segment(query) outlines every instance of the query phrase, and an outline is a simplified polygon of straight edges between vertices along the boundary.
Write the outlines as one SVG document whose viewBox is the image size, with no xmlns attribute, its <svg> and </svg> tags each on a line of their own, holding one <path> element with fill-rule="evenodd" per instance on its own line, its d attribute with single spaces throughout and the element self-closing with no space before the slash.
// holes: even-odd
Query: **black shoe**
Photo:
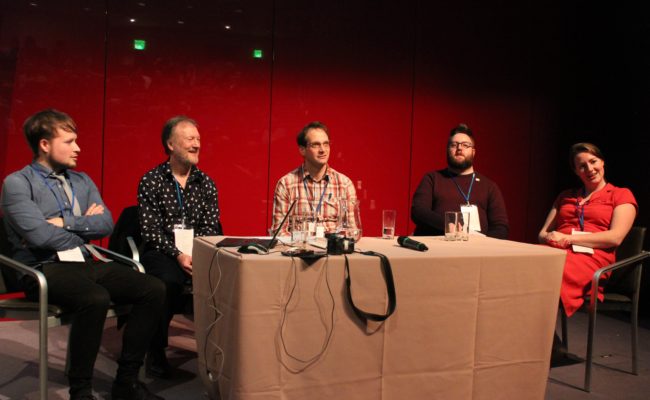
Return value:
<svg viewBox="0 0 650 400">
<path fill-rule="evenodd" d="M 112 400 L 163 400 L 165 399 L 150 392 L 143 383 L 138 381 L 130 383 L 120 383 L 116 382 L 113 384 L 111 392 Z"/>
<path fill-rule="evenodd" d="M 148 378 L 156 378 L 166 380 L 172 379 L 172 369 L 166 357 L 164 350 L 160 351 L 150 352 L 147 356 L 145 362 L 145 373 Z"/>
</svg>

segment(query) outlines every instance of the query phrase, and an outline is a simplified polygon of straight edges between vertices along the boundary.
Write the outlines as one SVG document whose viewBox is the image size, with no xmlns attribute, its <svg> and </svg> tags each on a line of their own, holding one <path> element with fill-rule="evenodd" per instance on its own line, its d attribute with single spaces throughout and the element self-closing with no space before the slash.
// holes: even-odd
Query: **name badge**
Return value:
<svg viewBox="0 0 650 400">
<path fill-rule="evenodd" d="M 572 244 L 572 250 L 576 253 L 594 254 L 594 249 L 586 246 Z M 580 235 L 589 234 L 592 232 L 577 231 L 574 229 L 572 229 L 572 235 Z"/>
<path fill-rule="evenodd" d="M 183 253 L 192 256 L 194 233 L 193 228 L 189 228 L 181 227 L 176 227 L 179 225 L 175 225 L 174 229 L 174 233 L 175 245 L 177 249 Z"/>
<path fill-rule="evenodd" d="M 481 230 L 479 215 L 477 206 L 473 204 L 469 205 L 460 205 L 461 212 L 470 212 L 470 225 L 469 230 L 472 231 L 480 232 Z"/>
<path fill-rule="evenodd" d="M 58 257 L 61 262 L 86 262 L 82 252 L 80 246 L 75 248 L 63 251 L 58 251 L 57 253 Z"/>
<path fill-rule="evenodd" d="M 322 225 L 318 225 L 316 228 L 316 237 L 319 238 L 324 238 L 325 236 L 325 227 Z"/>
</svg>

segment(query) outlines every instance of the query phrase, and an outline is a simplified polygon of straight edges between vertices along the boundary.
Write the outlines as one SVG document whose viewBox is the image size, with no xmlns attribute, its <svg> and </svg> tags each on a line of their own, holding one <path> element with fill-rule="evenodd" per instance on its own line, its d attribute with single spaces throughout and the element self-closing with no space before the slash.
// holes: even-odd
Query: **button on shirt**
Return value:
<svg viewBox="0 0 650 400">
<path fill-rule="evenodd" d="M 13 173 L 5 179 L 2 190 L 1 202 L 8 239 L 12 246 L 13 258 L 28 265 L 32 265 L 57 260 L 56 252 L 81 246 L 89 241 L 106 237 L 112 232 L 113 224 L 111 213 L 104 204 L 96 186 L 86 174 L 71 170 L 64 171 L 65 176 L 73 190 L 82 215 L 74 216 L 70 202 L 59 180 L 52 175 L 52 171 L 35 161 L 21 170 Z M 90 216 L 83 215 L 92 203 L 104 206 L 104 213 Z M 47 219 L 63 217 L 63 228 L 50 224 Z"/>
<path fill-rule="evenodd" d="M 194 236 L 209 236 L 222 234 L 219 220 L 218 193 L 214 182 L 211 178 L 194 166 L 191 169 L 185 188 L 178 184 L 172 173 L 170 163 L 166 161 L 146 173 L 141 180 L 138 189 L 139 216 L 143 240 L 147 241 L 148 246 L 172 257 L 176 257 L 181 253 L 175 246 L 173 229 L 175 224 L 183 223 L 190 228 L 194 228 Z"/>
</svg>

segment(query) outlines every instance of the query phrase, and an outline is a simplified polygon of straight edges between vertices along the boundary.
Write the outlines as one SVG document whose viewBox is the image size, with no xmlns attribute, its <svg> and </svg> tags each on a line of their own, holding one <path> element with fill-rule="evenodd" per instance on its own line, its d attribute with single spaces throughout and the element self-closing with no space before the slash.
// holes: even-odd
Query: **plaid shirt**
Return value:
<svg viewBox="0 0 650 400">
<path fill-rule="evenodd" d="M 354 185 L 349 178 L 328 166 L 326 173 L 320 181 L 315 181 L 306 170 L 301 166 L 281 178 L 277 183 L 274 196 L 273 229 L 275 230 L 288 210 L 292 202 L 297 199 L 297 203 L 292 211 L 292 215 L 306 215 L 313 216 L 317 209 L 322 196 L 322 203 L 317 215 L 317 223 L 325 226 L 325 232 L 334 232 L 337 226 L 341 198 L 348 201 L 357 199 Z M 280 231 L 280 235 L 288 235 L 288 220 Z"/>
</svg>

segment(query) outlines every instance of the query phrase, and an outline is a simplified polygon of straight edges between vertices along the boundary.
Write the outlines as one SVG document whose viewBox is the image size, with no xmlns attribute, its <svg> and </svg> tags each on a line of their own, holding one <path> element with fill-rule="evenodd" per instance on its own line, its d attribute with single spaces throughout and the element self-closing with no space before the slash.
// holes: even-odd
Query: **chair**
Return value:
<svg viewBox="0 0 650 400">
<path fill-rule="evenodd" d="M 75 315 L 56 305 L 48 304 L 48 289 L 46 277 L 39 271 L 29 267 L 8 257 L 9 247 L 2 217 L 0 217 L 0 248 L 3 252 L 0 256 L 0 318 L 7 318 L 19 320 L 39 320 L 39 387 L 40 399 L 47 400 L 48 374 L 48 328 L 69 324 Z M 15 272 L 20 272 L 32 276 L 39 283 L 39 301 L 33 301 L 26 299 L 23 294 L 19 292 L 16 285 Z M 143 273 L 144 269 L 140 263 L 109 250 L 97 246 L 93 246 L 96 250 L 118 262 L 126 264 Z M 112 305 L 107 314 L 107 318 L 126 314 L 131 310 L 129 305 Z M 11 274 L 5 274 L 7 268 L 3 267 L 7 267 L 13 270 Z"/>
<path fill-rule="evenodd" d="M 109 240 L 108 248 L 112 251 L 117 252 L 136 261 L 140 262 L 140 253 L 143 251 L 145 243 L 142 238 L 139 222 L 138 210 L 138 206 L 127 206 L 122 212 L 118 218 L 111 236 Z M 183 295 L 187 295 L 191 296 L 193 292 L 191 278 L 188 279 L 183 289 Z"/>
<path fill-rule="evenodd" d="M 140 252 L 143 250 L 145 244 L 142 238 L 139 223 L 138 206 L 127 206 L 122 212 L 118 218 L 109 241 L 108 249 L 139 261 Z M 219 220 L 219 231 L 223 233 L 223 227 Z"/>
<path fill-rule="evenodd" d="M 139 208 L 137 205 L 125 207 L 119 216 L 109 240 L 109 249 L 140 262 L 140 255 L 144 250 L 146 243 L 142 238 L 139 222 Z M 188 276 L 183 286 L 181 294 L 183 301 L 183 306 L 173 310 L 175 314 L 181 314 L 193 322 L 193 291 L 192 278 Z M 196 351 L 196 348 L 186 347 L 177 343 L 176 346 L 189 350 Z M 184 329 L 194 332 L 193 326 L 185 326 Z"/>
<path fill-rule="evenodd" d="M 612 311 L 625 311 L 630 312 L 632 357 L 632 374 L 638 375 L 638 308 L 642 266 L 642 262 L 650 256 L 650 252 L 642 250 L 646 229 L 645 227 L 633 227 L 617 250 L 617 261 L 613 264 L 602 268 L 596 271 L 593 276 L 590 294 L 585 295 L 583 307 L 587 309 L 589 314 L 589 322 L 587 344 L 587 352 L 585 362 L 584 391 L 590 392 L 592 366 L 593 360 L 593 343 L 597 311 L 601 310 Z M 567 318 L 563 309 L 561 309 L 561 326 L 563 343 L 568 347 Z M 598 285 L 604 286 L 604 301 L 600 304 L 597 299 L 598 291 Z M 601 276 L 611 271 L 611 277 L 607 280 L 601 281 Z"/>
<path fill-rule="evenodd" d="M 144 245 L 141 235 L 138 216 L 138 206 L 130 206 L 125 208 L 120 215 L 114 227 L 113 232 L 109 239 L 108 249 L 119 253 L 125 256 L 130 257 L 139 262 L 140 253 Z"/>
</svg>

